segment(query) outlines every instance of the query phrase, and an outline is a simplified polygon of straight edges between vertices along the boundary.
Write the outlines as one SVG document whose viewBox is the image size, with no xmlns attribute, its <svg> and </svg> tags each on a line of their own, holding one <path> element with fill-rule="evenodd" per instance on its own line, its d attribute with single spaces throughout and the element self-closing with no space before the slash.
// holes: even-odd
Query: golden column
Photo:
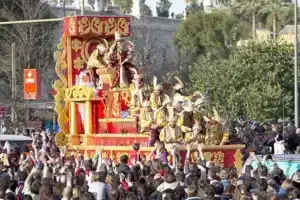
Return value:
<svg viewBox="0 0 300 200">
<path fill-rule="evenodd" d="M 85 134 L 87 135 L 92 134 L 92 108 L 91 101 L 86 101 L 85 104 L 85 110 L 86 108 L 85 117 Z"/>
<path fill-rule="evenodd" d="M 70 123 L 71 121 L 70 128 L 70 134 L 75 135 L 77 134 L 77 124 L 76 109 L 76 102 L 72 102 L 74 101 L 70 102 Z"/>
</svg>

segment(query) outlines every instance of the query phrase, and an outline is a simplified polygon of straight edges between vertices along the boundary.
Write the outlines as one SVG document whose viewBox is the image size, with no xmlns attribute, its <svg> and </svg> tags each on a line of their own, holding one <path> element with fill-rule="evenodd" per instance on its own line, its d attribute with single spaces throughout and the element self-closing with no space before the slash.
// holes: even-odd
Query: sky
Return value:
<svg viewBox="0 0 300 200">
<path fill-rule="evenodd" d="M 172 3 L 172 5 L 170 9 L 170 13 L 174 12 L 175 14 L 182 13 L 184 11 L 185 5 L 184 0 L 170 0 Z M 146 0 L 146 4 L 150 7 L 154 16 L 156 16 L 156 2 L 160 0 Z"/>
</svg>

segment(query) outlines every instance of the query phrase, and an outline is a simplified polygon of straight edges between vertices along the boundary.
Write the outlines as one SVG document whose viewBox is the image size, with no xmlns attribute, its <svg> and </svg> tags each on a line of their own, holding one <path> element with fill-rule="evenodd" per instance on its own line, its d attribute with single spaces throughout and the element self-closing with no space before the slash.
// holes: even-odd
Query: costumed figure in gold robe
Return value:
<svg viewBox="0 0 300 200">
<path fill-rule="evenodd" d="M 124 39 L 119 32 L 115 32 L 115 41 L 111 47 L 110 48 L 108 54 L 108 59 L 111 65 L 117 67 L 119 70 L 119 86 L 122 88 L 129 87 L 130 84 L 133 79 L 133 75 L 131 70 L 129 69 L 131 68 L 135 68 L 135 67 L 132 63 L 133 56 L 134 44 L 131 42 Z"/>
<path fill-rule="evenodd" d="M 177 121 L 176 117 L 170 119 L 168 125 L 166 126 L 161 130 L 159 138 L 160 138 L 160 141 L 164 142 L 167 148 L 168 149 L 172 149 L 175 147 L 177 147 L 184 142 L 183 134 L 181 129 L 182 128 L 177 125 Z"/>
<path fill-rule="evenodd" d="M 143 107 L 143 103 L 145 99 L 145 95 L 144 94 L 145 90 L 146 90 L 144 85 L 143 74 L 139 74 L 136 69 L 131 69 L 134 73 L 134 79 L 132 80 L 133 84 L 132 83 L 130 87 L 132 88 L 131 91 L 131 114 L 134 115 L 139 113 L 141 108 Z"/>
<path fill-rule="evenodd" d="M 143 109 L 142 110 L 140 114 L 140 119 L 141 127 L 140 132 L 142 132 L 143 133 L 148 131 L 155 125 L 154 114 L 151 108 L 151 103 L 148 101 L 144 101 Z"/>
<path fill-rule="evenodd" d="M 151 104 L 150 101 L 144 101 L 143 109 L 141 110 L 140 117 L 140 125 L 141 127 L 140 132 L 143 133 L 149 133 L 149 140 L 148 145 L 150 146 L 154 146 L 155 142 L 159 140 L 159 132 L 162 127 L 157 124 L 156 123 L 154 117 L 154 113 L 151 108 Z"/>
<path fill-rule="evenodd" d="M 220 121 L 221 120 L 219 115 L 217 111 L 214 108 L 213 110 L 214 116 L 213 116 L 209 118 L 205 116 L 203 117 L 206 122 L 206 126 L 205 143 L 207 145 L 222 145 L 227 142 L 229 137 L 228 133 L 223 133 Z"/>
<path fill-rule="evenodd" d="M 156 122 L 159 126 L 164 126 L 166 125 L 168 121 L 168 117 L 169 117 L 171 112 L 170 110 L 172 109 L 170 105 L 171 104 L 171 100 L 168 95 L 164 94 L 162 90 L 163 89 L 161 84 L 157 84 L 157 80 L 155 76 L 154 79 L 154 91 L 150 96 L 151 107 L 154 112 L 154 118 Z"/>
<path fill-rule="evenodd" d="M 91 73 L 92 81 L 94 82 L 95 86 L 97 85 L 96 82 L 96 78 L 99 70 L 107 68 L 107 62 L 106 55 L 108 51 L 108 44 L 106 40 L 104 39 L 102 39 L 103 43 L 98 44 L 96 49 L 93 51 L 88 60 L 87 66 L 86 70 L 90 72 L 88 73 Z M 98 83 L 100 81 L 99 79 Z M 99 78 L 100 80 L 100 77 Z"/>
<path fill-rule="evenodd" d="M 198 121 L 195 120 L 195 123 L 192 128 L 192 131 L 187 132 L 185 135 L 185 139 L 186 143 L 193 145 L 197 145 L 203 143 L 204 143 L 205 136 L 202 131 L 203 131 L 203 129 L 201 125 L 200 125 Z"/>
<path fill-rule="evenodd" d="M 191 101 L 186 101 L 183 106 L 183 110 L 179 115 L 178 121 L 177 123 L 180 128 L 181 126 L 181 130 L 185 133 L 192 131 L 193 124 L 194 120 L 193 115 L 193 105 Z"/>
</svg>

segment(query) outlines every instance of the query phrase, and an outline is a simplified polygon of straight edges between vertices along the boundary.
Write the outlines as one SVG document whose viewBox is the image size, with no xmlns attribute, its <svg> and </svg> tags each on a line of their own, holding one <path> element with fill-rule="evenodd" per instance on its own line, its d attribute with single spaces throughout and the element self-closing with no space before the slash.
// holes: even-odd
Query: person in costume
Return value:
<svg viewBox="0 0 300 200">
<path fill-rule="evenodd" d="M 112 46 L 111 46 L 107 55 L 108 60 L 112 66 L 118 66 L 119 72 L 119 86 L 122 88 L 129 87 L 129 86 L 133 79 L 133 75 L 134 75 L 130 69 L 135 67 L 132 63 L 133 56 L 134 44 L 131 42 L 124 39 L 119 32 L 115 31 L 115 41 Z"/>
<path fill-rule="evenodd" d="M 206 126 L 205 143 L 207 145 L 222 145 L 228 141 L 229 137 L 227 130 L 228 129 L 222 129 L 221 125 L 221 121 L 220 117 L 218 113 L 214 108 L 213 111 L 214 115 L 213 116 L 209 118 L 205 116 L 203 117 L 206 122 Z"/>
<path fill-rule="evenodd" d="M 160 133 L 160 141 L 161 141 L 165 143 L 167 148 L 172 148 L 175 146 L 177 146 L 184 142 L 183 133 L 181 129 L 182 128 L 177 125 L 177 119 L 175 118 L 170 118 L 169 122 L 167 126 L 163 127 Z"/>
<path fill-rule="evenodd" d="M 154 114 L 151 108 L 151 104 L 150 101 L 144 101 L 143 108 L 142 113 L 141 111 L 140 117 L 141 127 L 140 132 L 146 132 L 150 130 L 155 125 Z"/>
<path fill-rule="evenodd" d="M 171 105 L 171 100 L 169 96 L 163 93 L 162 89 L 163 89 L 161 84 L 157 84 L 157 79 L 158 78 L 154 77 L 154 92 L 152 92 L 150 96 L 151 108 L 154 112 L 154 118 L 157 125 L 163 126 L 167 124 L 167 120 L 171 112 L 170 113 L 171 108 L 170 103 Z"/>
<path fill-rule="evenodd" d="M 197 145 L 202 143 L 204 142 L 204 138 L 205 136 L 206 135 L 202 134 L 202 130 L 203 130 L 198 121 L 195 121 L 195 123 L 192 128 L 192 131 L 187 132 L 185 135 L 185 139 L 184 139 L 187 144 Z"/>
</svg>

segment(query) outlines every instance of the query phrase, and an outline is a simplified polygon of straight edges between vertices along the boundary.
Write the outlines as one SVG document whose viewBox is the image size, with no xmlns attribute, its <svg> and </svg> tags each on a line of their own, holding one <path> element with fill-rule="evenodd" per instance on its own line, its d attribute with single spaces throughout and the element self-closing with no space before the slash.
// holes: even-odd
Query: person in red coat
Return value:
<svg viewBox="0 0 300 200">
<path fill-rule="evenodd" d="M 131 152 L 130 150 L 129 156 L 129 160 L 128 165 L 130 166 L 134 166 L 139 162 L 141 161 L 141 157 L 139 152 L 140 148 L 140 144 L 139 143 L 135 143 L 133 146 L 133 150 Z"/>
</svg>

